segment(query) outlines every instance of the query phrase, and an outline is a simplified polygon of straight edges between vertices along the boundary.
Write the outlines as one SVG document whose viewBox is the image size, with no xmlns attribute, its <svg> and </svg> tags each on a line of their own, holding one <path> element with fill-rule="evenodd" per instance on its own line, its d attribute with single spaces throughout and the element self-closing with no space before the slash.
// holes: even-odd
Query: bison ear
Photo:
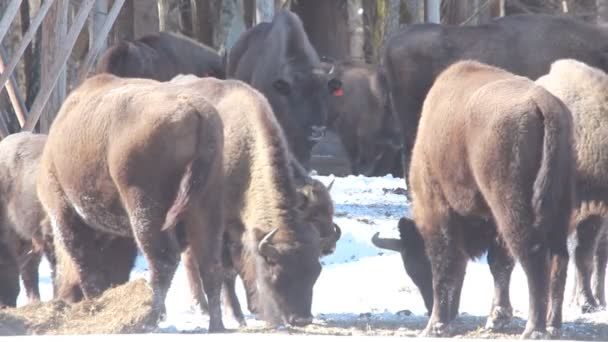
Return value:
<svg viewBox="0 0 608 342">
<path fill-rule="evenodd" d="M 329 92 L 334 96 L 342 96 L 343 94 L 342 82 L 338 79 L 333 78 L 329 80 L 328 85 Z"/>
<path fill-rule="evenodd" d="M 301 210 L 304 210 L 309 204 L 310 200 L 313 195 L 312 190 L 312 186 L 307 184 L 297 189 L 297 208 Z"/>
<path fill-rule="evenodd" d="M 291 89 L 290 84 L 286 81 L 282 79 L 278 79 L 273 82 L 273 86 L 281 95 L 286 96 L 290 95 L 291 91 Z"/>
</svg>

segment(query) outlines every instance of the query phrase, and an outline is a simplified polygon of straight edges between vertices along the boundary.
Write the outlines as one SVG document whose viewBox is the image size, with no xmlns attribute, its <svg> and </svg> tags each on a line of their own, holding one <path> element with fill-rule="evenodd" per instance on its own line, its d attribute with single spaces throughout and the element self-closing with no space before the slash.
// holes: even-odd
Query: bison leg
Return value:
<svg viewBox="0 0 608 342">
<path fill-rule="evenodd" d="M 550 292 L 548 314 L 547 323 L 548 321 L 548 330 L 554 338 L 559 337 L 562 323 L 562 313 L 565 289 L 569 257 L 566 246 L 563 246 L 563 249 L 551 250 L 551 265 L 550 288 Z"/>
<path fill-rule="evenodd" d="M 604 231 L 602 237 L 598 243 L 596 251 L 595 260 L 595 275 L 592 282 L 593 288 L 593 293 L 596 300 L 600 306 L 604 308 L 606 307 L 605 290 L 605 285 L 606 267 L 608 260 L 608 229 L 604 226 Z"/>
<path fill-rule="evenodd" d="M 116 237 L 104 236 L 103 239 L 109 239 L 102 251 L 102 257 L 105 262 L 105 271 L 111 286 L 121 285 L 129 281 L 130 273 L 134 266 L 137 255 L 137 247 L 133 239 L 131 238 Z"/>
<path fill-rule="evenodd" d="M 29 303 L 35 303 L 40 301 L 39 282 L 39 275 L 38 270 L 42 257 L 42 250 L 38 251 L 34 251 L 29 243 L 24 246 L 25 248 L 21 254 L 21 259 L 19 262 L 20 266 L 21 276 L 28 300 Z"/>
<path fill-rule="evenodd" d="M 456 315 L 458 310 L 457 305 L 459 301 L 455 297 L 460 294 L 466 269 L 468 259 L 460 245 L 461 241 L 457 227 L 450 227 L 446 226 L 442 227 L 441 238 L 425 241 L 425 246 L 427 246 L 432 269 L 433 289 L 433 294 L 434 300 L 432 313 L 426 328 L 421 334 L 421 336 L 435 337 L 450 336 L 449 324 Z"/>
<path fill-rule="evenodd" d="M 237 296 L 236 293 L 236 280 L 237 274 L 235 270 L 230 268 L 225 268 L 224 271 L 223 289 L 223 294 L 224 306 L 231 314 L 234 319 L 238 322 L 240 327 L 246 327 L 246 321 Z"/>
<path fill-rule="evenodd" d="M 599 308 L 593 296 L 591 288 L 591 277 L 593 269 L 593 260 L 597 244 L 597 241 L 601 226 L 601 221 L 599 217 L 591 217 L 580 221 L 576 228 L 577 232 L 577 245 L 575 251 L 576 277 L 576 287 L 578 291 L 575 295 L 583 313 L 593 312 Z"/>
<path fill-rule="evenodd" d="M 0 309 L 7 306 L 10 307 L 16 307 L 18 295 L 20 290 L 19 277 L 19 270 L 17 258 L 12 247 L 8 245 L 4 241 L 0 241 Z"/>
<path fill-rule="evenodd" d="M 201 311 L 201 314 L 208 314 L 209 312 L 208 304 L 205 296 L 198 263 L 194 254 L 189 245 L 181 254 L 181 259 L 184 265 L 185 270 L 190 291 L 192 309 Z"/>
<path fill-rule="evenodd" d="M 510 299 L 509 289 L 512 272 L 515 265 L 515 261 L 501 239 L 497 237 L 493 240 L 488 252 L 488 262 L 494 282 L 494 296 L 491 310 L 486 323 L 486 329 L 495 330 L 499 330 L 509 324 L 513 316 L 513 311 Z"/>
</svg>

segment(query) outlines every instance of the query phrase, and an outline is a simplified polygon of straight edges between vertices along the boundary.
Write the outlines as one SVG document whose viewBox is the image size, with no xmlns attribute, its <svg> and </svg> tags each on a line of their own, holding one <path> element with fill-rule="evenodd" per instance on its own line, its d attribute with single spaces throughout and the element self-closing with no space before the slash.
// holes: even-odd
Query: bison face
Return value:
<svg viewBox="0 0 608 342">
<path fill-rule="evenodd" d="M 329 193 L 333 184 L 333 181 L 326 187 L 323 183 L 315 179 L 312 179 L 298 189 L 298 211 L 302 221 L 310 224 L 312 229 L 319 233 L 321 246 L 321 254 L 324 256 L 331 254 L 335 251 L 336 244 L 341 235 L 341 231 L 338 225 L 333 222 L 333 213 L 334 211 L 333 202 Z"/>
<path fill-rule="evenodd" d="M 372 238 L 372 242 L 376 247 L 395 251 L 401 254 L 406 272 L 411 278 L 420 291 L 429 314 L 432 311 L 433 301 L 432 272 L 430 262 L 426 254 L 423 240 L 414 222 L 406 217 L 399 219 L 399 230 L 401 239 L 395 239 L 379 238 L 377 232 Z"/>
<path fill-rule="evenodd" d="M 292 241 L 288 242 L 283 240 L 294 240 L 288 237 L 276 237 L 278 228 L 262 237 L 258 245 L 259 256 L 256 269 L 259 294 L 258 299 L 258 304 L 262 311 L 265 320 L 275 323 L 283 323 L 296 326 L 303 326 L 312 323 L 311 305 L 314 285 L 321 271 L 321 266 L 319 262 L 319 246 L 311 231 L 304 229 L 298 232 L 309 236 L 299 237 L 296 242 Z M 261 235 L 259 229 L 255 235 Z"/>
</svg>

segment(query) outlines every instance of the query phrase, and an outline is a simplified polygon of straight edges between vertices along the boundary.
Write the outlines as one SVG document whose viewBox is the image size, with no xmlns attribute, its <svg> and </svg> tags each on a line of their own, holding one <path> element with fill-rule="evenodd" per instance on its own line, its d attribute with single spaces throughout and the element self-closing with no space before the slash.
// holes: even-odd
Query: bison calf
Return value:
<svg viewBox="0 0 608 342">
<path fill-rule="evenodd" d="M 508 278 L 503 280 L 499 274 L 507 272 L 511 254 L 519 260 L 527 276 L 530 302 L 527 325 L 522 338 L 543 337 L 546 333 L 546 320 L 553 329 L 561 327 L 561 309 L 568 257 L 566 244 L 573 189 L 572 125 L 569 111 L 561 101 L 530 80 L 478 62 L 465 61 L 453 64 L 438 77 L 425 100 L 419 128 L 413 151 L 410 173 L 414 222 L 404 219 L 401 224 L 402 238 L 423 241 L 424 249 L 419 244 L 412 250 L 410 242 L 402 245 L 406 267 L 428 303 L 433 303 L 431 316 L 423 335 L 439 336 L 449 334 L 449 324 L 457 314 L 467 260 L 480 255 L 490 247 L 490 265 L 500 288 L 508 284 Z M 500 311 L 502 304 L 500 298 L 493 303 L 493 311 Z M 432 275 L 432 295 L 426 287 L 429 280 L 429 268 Z"/>
</svg>

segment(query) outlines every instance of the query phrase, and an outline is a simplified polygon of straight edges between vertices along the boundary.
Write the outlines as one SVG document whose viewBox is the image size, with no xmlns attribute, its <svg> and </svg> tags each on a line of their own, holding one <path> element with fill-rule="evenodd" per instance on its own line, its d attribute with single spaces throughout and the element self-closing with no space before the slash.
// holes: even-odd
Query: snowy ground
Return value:
<svg viewBox="0 0 608 342">
<path fill-rule="evenodd" d="M 313 306 L 315 324 L 304 329 L 289 330 L 295 333 L 332 335 L 388 335 L 415 336 L 426 324 L 426 310 L 417 289 L 404 271 L 400 257 L 397 253 L 378 249 L 370 243 L 371 236 L 378 230 L 383 237 L 399 237 L 396 227 L 399 217 L 409 214 L 406 196 L 384 191 L 404 187 L 404 179 L 391 177 L 375 178 L 349 176 L 336 179 L 331 194 L 335 204 L 335 220 L 344 231 L 335 253 L 323 259 L 324 268 L 315 286 Z M 504 335 L 492 335 L 482 331 L 491 302 L 493 289 L 491 276 L 484 259 L 469 263 L 461 300 L 461 314 L 456 322 L 458 337 L 485 337 L 516 338 L 521 332 L 526 319 L 528 298 L 526 279 L 519 265 L 515 270 L 511 287 L 511 295 L 516 317 L 512 326 Z M 166 301 L 168 314 L 166 321 L 159 326 L 159 332 L 171 333 L 180 332 L 201 332 L 207 329 L 208 319 L 190 309 L 185 273 L 181 265 L 177 272 Z M 574 308 L 566 305 L 564 312 L 564 338 L 582 340 L 599 340 L 608 341 L 608 311 L 582 315 Z M 41 265 L 41 289 L 43 300 L 49 300 L 52 294 L 48 264 Z M 148 273 L 145 260 L 139 257 L 136 268 L 132 271 L 132 278 L 147 277 Z M 254 320 L 249 314 L 247 331 L 265 331 L 262 322 Z M 571 267 L 569 271 L 566 304 L 570 301 L 573 272 Z M 238 290 L 242 305 L 247 314 L 243 290 L 239 283 Z M 236 323 L 226 316 L 225 325 L 229 328 L 237 328 Z M 18 300 L 18 306 L 27 303 L 23 290 Z M 327 185 L 333 177 L 317 176 Z"/>
</svg>

